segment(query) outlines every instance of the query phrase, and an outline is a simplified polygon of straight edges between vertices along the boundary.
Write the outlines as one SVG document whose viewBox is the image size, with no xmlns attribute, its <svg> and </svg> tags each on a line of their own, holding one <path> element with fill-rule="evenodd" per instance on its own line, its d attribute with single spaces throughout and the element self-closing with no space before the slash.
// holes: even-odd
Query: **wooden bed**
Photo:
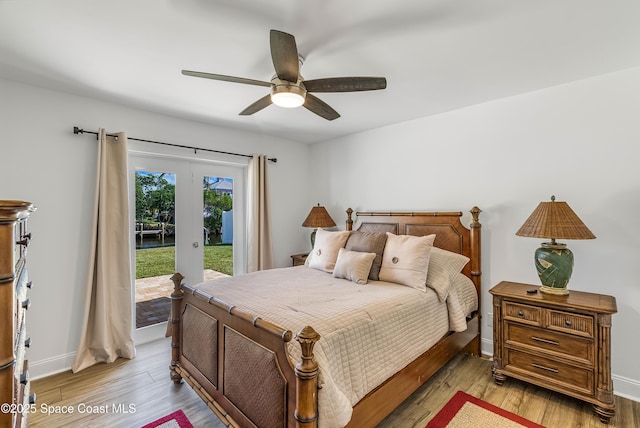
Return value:
<svg viewBox="0 0 640 428">
<path fill-rule="evenodd" d="M 311 326 L 303 327 L 294 337 L 300 343 L 302 357 L 300 361 L 290 361 L 286 348 L 295 334 L 261 318 L 259 314 L 248 313 L 182 282 L 183 276 L 177 273 L 171 278 L 176 286 L 172 295 L 172 313 L 169 326 L 172 335 L 171 378 L 176 385 L 184 379 L 228 427 L 316 427 L 318 416 L 318 366 L 314 359 L 313 351 L 316 341 L 322 340 Z M 456 355 L 462 351 L 480 355 L 481 237 L 481 226 L 478 220 L 480 209 L 475 207 L 470 211 L 472 219 L 468 228 L 461 223 L 462 212 L 358 212 L 354 229 L 353 210 L 347 209 L 346 229 L 375 232 L 390 231 L 394 233 L 420 236 L 436 234 L 434 246 L 467 256 L 471 261 L 461 271 L 472 280 L 478 295 L 478 310 L 468 317 L 466 331 L 448 333 L 427 351 L 365 396 L 354 407 L 349 427 L 373 427 L 388 415 L 413 392 Z M 269 388 L 269 393 L 258 398 L 252 396 L 256 383 Z"/>
</svg>

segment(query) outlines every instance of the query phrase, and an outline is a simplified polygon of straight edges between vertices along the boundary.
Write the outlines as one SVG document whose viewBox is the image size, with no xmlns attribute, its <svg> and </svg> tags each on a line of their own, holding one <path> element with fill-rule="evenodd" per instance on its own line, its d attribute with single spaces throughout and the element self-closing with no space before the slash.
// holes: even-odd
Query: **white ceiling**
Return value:
<svg viewBox="0 0 640 428">
<path fill-rule="evenodd" d="M 413 119 L 640 65 L 640 0 L 169 0 L 0 0 L 0 77 L 222 126 L 264 133 L 302 142 L 313 142 Z M 346 76 L 385 76 L 388 83 L 387 90 L 369 92 L 317 94 L 343 116 L 331 123 L 304 109 L 285 109 L 273 105 L 251 116 L 238 116 L 240 111 L 268 92 L 268 88 L 182 76 L 181 69 L 187 69 L 269 81 L 274 73 L 269 51 L 269 29 L 276 29 L 296 35 L 299 53 L 306 58 L 301 71 L 306 79 Z"/>
</svg>

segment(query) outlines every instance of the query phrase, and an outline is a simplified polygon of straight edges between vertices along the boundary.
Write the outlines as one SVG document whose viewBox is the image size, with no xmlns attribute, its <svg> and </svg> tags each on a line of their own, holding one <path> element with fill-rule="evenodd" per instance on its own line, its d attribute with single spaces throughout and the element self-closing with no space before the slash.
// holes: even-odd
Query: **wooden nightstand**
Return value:
<svg viewBox="0 0 640 428">
<path fill-rule="evenodd" d="M 501 385 L 508 376 L 532 383 L 592 403 L 602 422 L 608 423 L 615 413 L 615 408 L 611 375 L 611 359 L 610 336 L 612 314 L 617 312 L 615 297 L 571 290 L 568 295 L 560 296 L 540 293 L 538 286 L 503 281 L 489 291 L 493 296 L 493 323 L 494 351 L 493 374 L 496 384 Z M 526 292 L 535 289 L 535 294 Z"/>
<path fill-rule="evenodd" d="M 291 255 L 292 261 L 292 266 L 297 266 L 304 265 L 308 254 L 294 254 L 296 255 Z"/>
</svg>

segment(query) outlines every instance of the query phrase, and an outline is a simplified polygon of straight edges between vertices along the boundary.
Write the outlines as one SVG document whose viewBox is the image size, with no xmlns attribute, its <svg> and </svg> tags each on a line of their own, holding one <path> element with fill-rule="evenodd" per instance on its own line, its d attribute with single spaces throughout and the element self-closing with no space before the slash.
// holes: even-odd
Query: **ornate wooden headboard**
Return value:
<svg viewBox="0 0 640 428">
<path fill-rule="evenodd" d="M 464 268 L 462 272 L 470 278 L 474 283 L 478 292 L 478 300 L 481 295 L 481 225 L 479 221 L 479 214 L 481 210 L 477 207 L 473 207 L 470 211 L 473 219 L 468 227 L 461 224 L 462 212 L 355 212 L 357 218 L 354 229 L 353 210 L 350 208 L 346 210 L 347 216 L 346 226 L 347 230 L 354 230 L 373 232 L 390 232 L 396 234 L 402 234 L 420 236 L 436 234 L 434 245 L 440 248 L 467 256 L 471 260 Z"/>
</svg>

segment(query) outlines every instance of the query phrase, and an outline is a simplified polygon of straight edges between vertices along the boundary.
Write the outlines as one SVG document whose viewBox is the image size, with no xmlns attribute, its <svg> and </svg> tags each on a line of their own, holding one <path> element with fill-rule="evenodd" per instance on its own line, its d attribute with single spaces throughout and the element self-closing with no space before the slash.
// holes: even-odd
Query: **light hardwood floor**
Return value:
<svg viewBox="0 0 640 428">
<path fill-rule="evenodd" d="M 182 409 L 196 428 L 223 428 L 222 424 L 187 384 L 175 386 L 169 378 L 170 343 L 169 338 L 138 346 L 136 359 L 130 360 L 121 359 L 110 365 L 100 364 L 86 369 L 75 375 L 68 372 L 33 381 L 31 389 L 37 393 L 36 412 L 29 416 L 29 427 L 139 427 L 177 409 Z M 562 395 L 510 379 L 502 386 L 495 385 L 491 375 L 491 363 L 488 359 L 462 355 L 454 359 L 380 424 L 379 428 L 423 427 L 459 389 L 549 428 L 600 427 L 625 428 L 640 427 L 640 403 L 616 397 L 617 414 L 609 425 L 602 424 L 593 412 L 590 405 Z M 74 413 L 62 413 L 65 405 Z M 40 411 L 51 408 L 51 414 Z"/>
</svg>

